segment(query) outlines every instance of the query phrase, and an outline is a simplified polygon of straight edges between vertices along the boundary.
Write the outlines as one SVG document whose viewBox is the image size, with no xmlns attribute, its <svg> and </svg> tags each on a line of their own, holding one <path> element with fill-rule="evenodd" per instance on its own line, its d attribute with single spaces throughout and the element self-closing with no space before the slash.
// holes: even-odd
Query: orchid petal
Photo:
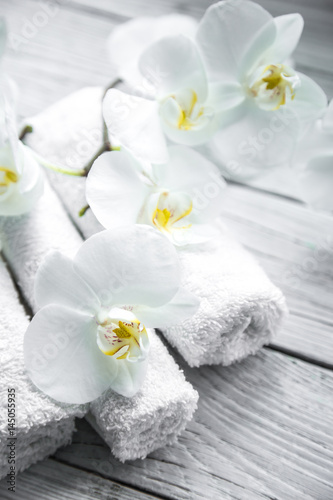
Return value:
<svg viewBox="0 0 333 500">
<path fill-rule="evenodd" d="M 300 185 L 302 196 L 305 202 L 317 209 L 332 211 L 333 209 L 333 199 L 332 195 L 333 187 L 333 155 L 332 153 L 328 155 L 319 155 L 311 159 L 304 170 L 299 173 L 298 178 Z"/>
<path fill-rule="evenodd" d="M 43 307 L 49 304 L 57 304 L 65 306 L 72 309 L 84 311 L 94 314 L 100 308 L 100 303 L 96 295 L 93 291 L 75 271 L 73 267 L 73 261 L 57 251 L 53 251 L 44 259 L 37 272 L 35 279 L 35 298 L 39 307 Z"/>
<path fill-rule="evenodd" d="M 74 268 L 95 292 L 101 301 L 102 305 L 107 307 L 111 304 L 143 304 L 151 306 L 159 306 L 169 301 L 177 292 L 179 284 L 179 265 L 176 250 L 162 234 L 145 225 L 136 225 L 129 227 L 103 231 L 93 236 L 82 245 L 74 259 Z"/>
<path fill-rule="evenodd" d="M 322 126 L 324 131 L 327 132 L 333 132 L 333 98 L 330 102 L 322 121 Z"/>
<path fill-rule="evenodd" d="M 139 70 L 138 62 L 141 55 L 147 47 L 161 38 L 173 35 L 182 34 L 191 38 L 194 38 L 197 27 L 197 21 L 189 16 L 181 14 L 171 14 L 157 17 L 141 17 L 133 19 L 114 28 L 108 40 L 108 47 L 110 60 L 116 67 L 120 76 L 133 86 L 145 89 L 147 86 Z"/>
<path fill-rule="evenodd" d="M 301 85 L 296 91 L 295 98 L 291 105 L 293 110 L 295 111 L 303 123 L 314 120 L 322 116 L 327 108 L 327 97 L 321 87 L 310 78 L 303 74 L 298 72 L 297 74 L 301 81 Z"/>
<path fill-rule="evenodd" d="M 283 164 L 288 163 L 294 151 L 300 130 L 300 122 L 298 116 L 293 112 L 292 107 L 283 107 L 275 111 L 265 111 L 249 105 L 245 115 L 236 123 L 218 132 L 209 143 L 209 147 L 214 159 L 222 168 L 222 172 L 226 177 L 238 180 L 248 179 L 258 175 L 264 169 Z"/>
<path fill-rule="evenodd" d="M 237 80 L 240 69 L 240 65 L 248 48 L 254 40 L 258 33 L 272 18 L 270 14 L 256 3 L 243 0 L 235 1 L 224 1 L 216 3 L 209 7 L 199 25 L 197 36 L 197 41 L 203 55 L 209 78 L 213 81 L 224 81 L 228 82 Z"/>
<path fill-rule="evenodd" d="M 114 391 L 120 394 L 125 397 L 129 398 L 134 396 L 141 388 L 144 382 L 146 375 L 149 361 L 148 357 L 141 360 L 134 362 L 126 359 L 122 360 L 116 360 L 117 365 L 117 374 L 111 383 L 110 388 Z"/>
<path fill-rule="evenodd" d="M 300 14 L 296 13 L 294 14 L 282 15 L 273 19 L 276 27 L 276 38 L 272 47 L 267 54 L 267 62 L 271 64 L 284 62 L 294 51 L 298 43 L 302 33 L 304 25 L 303 17 Z"/>
<path fill-rule="evenodd" d="M 207 83 L 204 68 L 196 45 L 188 38 L 182 35 L 171 37 L 166 37 L 161 39 L 154 44 L 147 48 L 140 58 L 139 65 L 141 71 L 145 78 L 152 83 L 156 90 L 156 98 L 161 99 L 178 91 L 184 89 L 192 89 L 196 94 L 199 102 L 203 102 L 207 96 Z"/>
<path fill-rule="evenodd" d="M 7 29 L 5 20 L 2 18 L 0 18 L 0 60 L 2 59 L 5 49 L 6 45 L 7 35 Z"/>
<path fill-rule="evenodd" d="M 224 198 L 226 185 L 217 167 L 198 152 L 183 146 L 170 146 L 169 151 L 170 159 L 168 164 L 164 167 L 159 167 L 155 168 L 156 174 L 160 185 L 170 190 L 182 191 L 186 192 L 190 195 L 193 202 L 193 212 L 196 216 L 196 220 L 204 220 L 210 217 L 217 216 L 222 204 Z"/>
<path fill-rule="evenodd" d="M 86 193 L 87 201 L 98 220 L 107 229 L 123 225 L 136 224 L 139 212 L 144 202 L 148 189 L 140 178 L 138 172 L 138 168 L 134 159 L 127 153 L 123 151 L 115 151 L 102 154 L 94 163 L 87 178 L 86 187 Z"/>
<path fill-rule="evenodd" d="M 22 173 L 17 182 L 11 186 L 12 188 L 6 196 L 0 194 L 0 215 L 11 216 L 17 216 L 29 212 L 36 204 L 43 192 L 44 186 L 44 176 L 42 171 L 28 148 L 21 143 L 18 144 L 18 155 L 20 156 L 20 160 Z M 12 155 L 7 156 L 8 160 L 10 163 L 8 166 L 16 170 Z"/>
<path fill-rule="evenodd" d="M 118 140 L 120 144 L 129 149 L 137 158 L 154 163 L 165 163 L 167 160 L 167 149 L 158 113 L 158 106 L 157 102 L 126 94 L 116 89 L 110 89 L 105 96 L 103 103 L 103 115 L 110 135 Z"/>
<path fill-rule="evenodd" d="M 172 300 L 166 304 L 160 307 L 135 306 L 132 310 L 142 323 L 144 323 L 147 328 L 153 327 L 158 328 L 162 328 L 182 323 L 184 321 L 194 315 L 200 304 L 200 300 L 195 295 L 181 287 Z"/>
<path fill-rule="evenodd" d="M 96 341 L 96 327 L 95 319 L 91 317 L 60 305 L 52 305 L 42 308 L 34 317 L 29 326 L 24 339 L 24 351 L 25 365 L 29 376 L 36 386 L 51 397 L 61 402 L 83 404 L 95 399 L 108 389 L 117 375 L 117 361 L 110 356 L 106 356 L 99 348 Z"/>
<path fill-rule="evenodd" d="M 189 228 L 175 227 L 170 236 L 170 239 L 175 246 L 197 245 L 209 241 L 218 237 L 220 233 L 218 229 L 211 224 L 198 224 L 192 223 Z"/>
<path fill-rule="evenodd" d="M 223 112 L 230 109 L 240 105 L 245 99 L 245 95 L 242 87 L 240 83 L 236 82 L 215 82 L 209 86 L 209 92 L 208 105 L 212 106 L 215 112 Z"/>
<path fill-rule="evenodd" d="M 220 117 L 210 106 L 198 122 L 196 127 L 187 130 L 176 128 L 162 119 L 162 126 L 164 132 L 170 140 L 176 143 L 192 147 L 201 145 L 207 142 L 211 138 L 213 137 L 216 132 L 220 127 Z"/>
</svg>

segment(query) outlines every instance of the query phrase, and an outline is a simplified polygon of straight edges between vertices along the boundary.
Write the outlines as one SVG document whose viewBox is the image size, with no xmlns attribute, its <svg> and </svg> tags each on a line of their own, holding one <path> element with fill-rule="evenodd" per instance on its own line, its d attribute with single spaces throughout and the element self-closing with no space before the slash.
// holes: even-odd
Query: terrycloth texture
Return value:
<svg viewBox="0 0 333 500">
<path fill-rule="evenodd" d="M 70 168 L 80 170 L 95 154 L 102 144 L 102 111 L 101 106 L 103 93 L 103 89 L 96 87 L 87 87 L 72 94 L 51 106 L 41 113 L 25 121 L 34 127 L 34 132 L 26 136 L 26 143 L 34 150 L 49 161 Z M 85 196 L 85 178 L 67 176 L 48 170 L 47 175 L 53 188 L 57 193 L 75 223 L 80 229 L 86 239 L 102 229 L 90 209 L 82 218 L 78 216 L 79 211 L 87 204 Z"/>
<path fill-rule="evenodd" d="M 91 404 L 91 410 L 92 414 L 88 419 L 109 445 L 113 453 L 122 461 L 135 458 L 144 458 L 151 451 L 168 444 L 172 444 L 191 418 L 197 405 L 197 398 L 192 387 L 185 379 L 174 360 L 168 353 L 167 349 L 155 334 L 151 339 L 151 349 L 154 354 L 150 359 L 146 379 L 140 393 L 131 399 L 118 396 L 112 397 L 107 393 L 98 400 Z"/>
<path fill-rule="evenodd" d="M 232 237 L 225 228 L 221 228 L 221 236 L 213 243 L 194 249 L 184 248 L 179 251 L 182 268 L 182 285 L 201 298 L 200 308 L 195 315 L 178 326 L 166 328 L 163 333 L 170 343 L 178 349 L 190 366 L 199 366 L 205 364 L 219 364 L 228 365 L 258 351 L 263 345 L 268 344 L 276 333 L 286 312 L 285 300 L 280 290 L 274 286 L 252 256 L 239 244 Z"/>
<path fill-rule="evenodd" d="M 177 327 L 167 329 L 163 333 L 172 345 L 176 347 L 191 366 L 199 366 L 203 364 L 221 363 L 227 365 L 254 353 L 265 344 L 269 343 L 279 326 L 286 308 L 282 294 L 270 281 L 252 257 L 224 230 L 219 241 L 214 245 L 181 248 L 179 252 L 182 265 L 182 283 L 184 287 L 193 292 L 202 299 L 200 309 L 194 317 Z M 41 154 L 50 154 L 53 161 L 80 169 L 98 149 L 98 130 L 101 130 L 101 105 L 102 91 L 98 88 L 85 88 L 61 101 L 30 121 L 34 128 L 34 133 L 29 136 L 29 145 Z M 83 234 L 87 237 L 100 229 L 100 225 L 89 210 L 82 219 L 77 216 L 79 209 L 86 204 L 84 193 L 84 179 L 62 178 L 51 172 L 52 183 Z M 94 137 L 95 141 L 84 141 L 85 158 L 77 154 L 83 147 L 82 137 Z"/>
<path fill-rule="evenodd" d="M 182 373 L 154 331 L 151 331 L 152 344 L 150 352 L 148 375 L 143 388 L 135 398 L 129 400 L 110 391 L 92 404 L 92 411 L 99 422 L 101 434 L 106 440 L 119 460 L 143 458 L 152 451 L 176 440 L 177 436 L 185 427 L 192 416 L 197 404 L 198 394 L 185 379 Z M 0 238 L 3 242 L 3 250 L 18 280 L 24 295 L 35 312 L 36 308 L 33 299 L 33 280 L 40 262 L 50 249 L 56 248 L 71 257 L 83 241 L 67 216 L 58 198 L 47 184 L 46 191 L 35 210 L 28 215 L 21 218 L 0 220 Z M 61 148 L 61 143 L 57 146 Z"/>
<path fill-rule="evenodd" d="M 23 337 L 29 322 L 24 310 L 20 303 L 13 283 L 3 262 L 0 258 L 0 382 L 0 479 L 9 473 L 8 459 L 10 438 L 8 427 L 8 389 L 15 388 L 15 446 L 16 472 L 24 470 L 32 464 L 52 454 L 60 447 L 69 443 L 74 429 L 74 416 L 83 416 L 86 408 L 70 405 L 59 405 L 50 398 L 38 391 L 25 374 L 23 358 Z"/>
<path fill-rule="evenodd" d="M 44 193 L 32 212 L 18 217 L 0 217 L 0 239 L 3 252 L 27 301 L 36 313 L 37 308 L 34 299 L 34 277 L 39 266 L 44 257 L 52 250 L 57 249 L 71 257 L 76 253 L 82 243 L 82 239 L 69 219 L 58 198 L 46 181 Z"/>
</svg>

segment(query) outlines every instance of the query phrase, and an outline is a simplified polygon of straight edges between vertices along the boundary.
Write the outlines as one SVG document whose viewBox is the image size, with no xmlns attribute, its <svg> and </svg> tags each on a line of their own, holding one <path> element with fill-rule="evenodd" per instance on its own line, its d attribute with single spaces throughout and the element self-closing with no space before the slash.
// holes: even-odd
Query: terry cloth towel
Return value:
<svg viewBox="0 0 333 500">
<path fill-rule="evenodd" d="M 277 331 L 286 310 L 284 298 L 281 292 L 273 285 L 260 267 L 247 251 L 242 248 L 225 229 L 221 229 L 221 237 L 212 245 L 179 248 L 179 255 L 182 265 L 182 276 L 183 286 L 201 298 L 201 306 L 196 315 L 177 327 L 169 328 L 163 332 L 168 341 L 179 350 L 190 366 L 218 363 L 228 365 L 254 353 L 265 344 L 269 343 Z M 28 144 L 43 156 L 50 155 L 51 160 L 69 167 L 80 169 L 94 154 L 99 147 L 102 135 L 101 101 L 103 93 L 100 88 L 90 87 L 74 93 L 29 121 L 34 126 L 34 133 L 28 137 Z M 84 217 L 78 218 L 78 210 L 86 204 L 84 191 L 85 187 L 85 179 L 68 177 L 64 180 L 61 176 L 50 172 L 52 183 L 72 217 L 86 238 L 102 228 L 89 210 Z"/>
<path fill-rule="evenodd" d="M 108 443 L 117 458 L 121 460 L 143 458 L 149 453 L 165 445 L 174 442 L 192 416 L 197 404 L 198 394 L 185 379 L 182 373 L 154 331 L 151 330 L 152 343 L 148 373 L 141 391 L 130 400 L 109 391 L 91 405 L 91 410 L 99 425 L 99 431 Z M 59 199 L 47 183 L 44 194 L 35 210 L 23 218 L 0 220 L 0 239 L 3 243 L 3 251 L 17 279 L 25 297 L 36 313 L 36 306 L 33 300 L 33 283 L 35 274 L 42 259 L 53 247 L 71 257 L 83 241 L 69 219 Z"/>
<path fill-rule="evenodd" d="M 218 239 L 212 243 L 195 248 L 182 248 L 179 252 L 182 268 L 182 285 L 201 298 L 200 307 L 195 315 L 180 325 L 164 329 L 163 333 L 171 345 L 175 346 L 190 366 L 199 366 L 205 364 L 219 364 L 228 365 L 258 351 L 264 345 L 269 343 L 277 332 L 287 310 L 282 292 L 274 286 L 265 273 L 255 260 L 230 234 L 221 224 L 221 233 Z"/>
<path fill-rule="evenodd" d="M 10 466 L 15 466 L 15 473 L 24 470 L 32 464 L 52 454 L 60 447 L 69 443 L 74 429 L 74 416 L 82 416 L 85 412 L 85 408 L 75 405 L 60 405 L 36 389 L 25 374 L 23 358 L 23 337 L 29 323 L 28 319 L 22 306 L 19 301 L 14 285 L 4 263 L 0 257 L 0 413 L 0 479 L 10 473 Z"/>
</svg>

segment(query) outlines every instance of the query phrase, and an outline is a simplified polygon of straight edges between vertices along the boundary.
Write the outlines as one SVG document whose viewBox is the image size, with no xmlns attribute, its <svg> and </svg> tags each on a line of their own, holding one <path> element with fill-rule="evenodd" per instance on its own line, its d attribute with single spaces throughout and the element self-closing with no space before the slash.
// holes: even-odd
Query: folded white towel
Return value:
<svg viewBox="0 0 333 500">
<path fill-rule="evenodd" d="M 268 344 L 276 333 L 286 312 L 285 300 L 280 290 L 273 285 L 265 273 L 250 254 L 239 244 L 235 241 L 226 228 L 221 225 L 221 236 L 215 242 L 195 248 L 183 247 L 179 252 L 182 268 L 182 285 L 201 298 L 200 308 L 195 315 L 180 325 L 164 329 L 163 333 L 170 343 L 178 349 L 190 366 L 199 366 L 203 364 L 219 364 L 228 365 L 258 351 L 263 345 Z"/>
<path fill-rule="evenodd" d="M 204 364 L 221 363 L 227 365 L 254 353 L 265 344 L 269 343 L 277 331 L 286 310 L 285 302 L 282 294 L 270 281 L 264 272 L 246 250 L 233 239 L 225 228 L 222 232 L 220 239 L 213 244 L 199 247 L 180 247 L 179 254 L 182 264 L 182 285 L 202 299 L 200 308 L 196 315 L 179 326 L 166 329 L 163 333 L 172 345 L 176 347 L 191 366 L 198 366 Z M 100 88 L 90 87 L 81 90 L 69 96 L 29 121 L 34 126 L 34 133 L 28 137 L 29 145 L 43 155 L 49 154 L 54 162 L 80 169 L 94 154 L 100 145 L 98 139 L 102 140 L 102 125 L 101 104 L 103 92 Z M 77 215 L 80 208 L 86 204 L 84 189 L 85 179 L 64 178 L 51 172 L 52 184 L 62 199 L 73 219 L 86 237 L 100 230 L 101 227 L 89 210 L 81 219 Z"/>
<path fill-rule="evenodd" d="M 121 460 L 143 458 L 149 453 L 166 444 L 174 442 L 192 416 L 197 404 L 198 394 L 185 379 L 182 373 L 154 331 L 152 329 L 151 334 L 152 343 L 150 354 L 148 374 L 142 389 L 134 398 L 129 400 L 110 391 L 92 404 L 91 410 L 98 422 L 101 434 L 109 444 L 117 458 Z M 48 251 L 55 248 L 71 257 L 83 241 L 65 213 L 60 201 L 47 182 L 45 193 L 32 213 L 20 218 L 0 220 L 0 239 L 3 243 L 3 251 L 12 269 L 29 304 L 36 312 L 36 306 L 33 299 L 33 287 L 34 277 L 39 264 Z"/>
<path fill-rule="evenodd" d="M 152 353 L 145 381 L 139 394 L 131 398 L 124 398 L 118 395 L 107 393 L 91 404 L 91 415 L 87 418 L 109 445 L 115 456 L 122 461 L 137 458 L 145 458 L 151 451 L 168 444 L 172 444 L 191 418 L 197 405 L 197 396 L 191 385 L 186 381 L 183 373 L 156 334 L 151 339 L 151 349 Z"/>
<path fill-rule="evenodd" d="M 85 413 L 86 407 L 58 404 L 36 389 L 25 374 L 23 356 L 23 337 L 29 322 L 24 310 L 20 303 L 13 283 L 4 262 L 0 259 L 0 365 L 0 479 L 10 473 L 10 466 L 15 466 L 16 473 L 25 469 L 37 461 L 42 459 L 55 452 L 57 448 L 69 443 L 74 429 L 74 416 L 81 416 Z M 8 426 L 8 418 L 15 419 L 10 421 Z"/>
</svg>

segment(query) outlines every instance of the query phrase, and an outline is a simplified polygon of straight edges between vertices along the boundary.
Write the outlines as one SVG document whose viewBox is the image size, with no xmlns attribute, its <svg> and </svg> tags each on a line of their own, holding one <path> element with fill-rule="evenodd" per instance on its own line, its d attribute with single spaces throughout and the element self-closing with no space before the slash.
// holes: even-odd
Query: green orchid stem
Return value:
<svg viewBox="0 0 333 500">
<path fill-rule="evenodd" d="M 71 176 L 82 177 L 86 175 L 84 170 L 68 170 L 60 166 L 52 164 L 39 155 L 34 151 L 33 150 L 33 154 L 36 159 L 36 161 L 44 167 L 46 168 L 62 174 Z"/>
<path fill-rule="evenodd" d="M 118 77 L 114 80 L 106 87 L 102 97 L 102 101 L 103 100 L 106 94 L 109 89 L 113 88 L 120 83 L 122 83 L 123 80 L 120 78 Z"/>
<path fill-rule="evenodd" d="M 113 150 L 111 144 L 109 140 L 107 126 L 103 116 L 103 144 L 91 159 L 86 165 L 83 170 L 84 171 L 84 175 L 87 176 L 93 164 L 98 157 L 105 152 Z M 117 78 L 111 82 L 106 88 L 103 93 L 102 98 L 102 102 L 108 90 L 115 87 L 117 85 L 123 81 L 119 78 Z"/>
<path fill-rule="evenodd" d="M 33 127 L 31 125 L 27 124 L 22 129 L 19 135 L 19 140 L 22 142 L 26 135 L 33 132 Z"/>
<path fill-rule="evenodd" d="M 79 217 L 83 217 L 87 211 L 87 210 L 91 208 L 90 207 L 88 204 L 82 208 L 79 212 L 79 214 L 78 212 Z"/>
<path fill-rule="evenodd" d="M 102 145 L 95 154 L 89 161 L 86 165 L 82 171 L 83 172 L 82 176 L 87 176 L 93 164 L 98 157 L 103 153 L 107 151 L 111 151 L 111 146 L 108 140 L 107 142 Z"/>
</svg>

